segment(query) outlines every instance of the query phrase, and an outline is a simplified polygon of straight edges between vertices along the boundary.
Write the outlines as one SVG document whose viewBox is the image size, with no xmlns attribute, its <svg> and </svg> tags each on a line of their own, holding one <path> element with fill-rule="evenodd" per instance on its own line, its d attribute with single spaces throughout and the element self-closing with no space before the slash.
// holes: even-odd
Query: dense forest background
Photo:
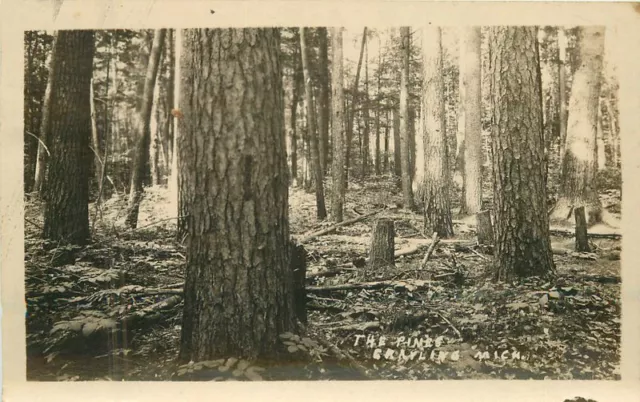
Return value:
<svg viewBox="0 0 640 402">
<path fill-rule="evenodd" d="M 358 31 L 319 27 L 266 30 L 116 30 L 77 34 L 25 31 L 24 164 L 28 376 L 32 379 L 336 379 L 515 378 L 618 379 L 620 332 L 620 244 L 621 156 L 616 67 L 608 60 L 606 31 L 598 27 L 480 28 L 364 28 Z M 415 355 L 413 339 L 439 339 L 436 354 Z M 257 210 L 255 229 L 233 213 L 249 204 Z M 264 360 L 276 350 L 297 362 L 274 366 Z M 273 323 L 263 323 L 256 312 L 264 305 L 279 312 Z M 210 290 L 229 281 L 241 297 Z M 226 216 L 229 233 L 211 232 Z M 398 342 L 385 352 L 381 336 Z M 225 310 L 201 308 L 224 300 Z M 264 339 L 249 329 L 265 324 Z M 250 266 L 262 279 L 243 277 Z M 261 300 L 246 308 L 244 297 Z M 258 210 L 262 198 L 270 209 Z"/>
</svg>

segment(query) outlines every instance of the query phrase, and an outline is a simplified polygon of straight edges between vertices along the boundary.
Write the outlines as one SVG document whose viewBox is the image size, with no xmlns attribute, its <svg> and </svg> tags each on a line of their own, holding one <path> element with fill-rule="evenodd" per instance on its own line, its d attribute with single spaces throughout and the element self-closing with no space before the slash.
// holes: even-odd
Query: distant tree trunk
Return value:
<svg viewBox="0 0 640 402">
<path fill-rule="evenodd" d="M 479 27 L 464 28 L 464 44 L 465 62 L 461 74 L 464 78 L 464 120 L 465 124 L 464 145 L 464 193 L 465 197 L 462 202 L 461 213 L 468 214 L 477 214 L 482 208 L 482 179 L 483 149 L 481 127 L 482 100 L 481 91 L 481 36 Z"/>
<path fill-rule="evenodd" d="M 465 110 L 466 106 L 465 95 L 466 90 L 465 83 L 465 72 L 467 69 L 466 65 L 468 62 L 466 52 L 466 43 L 468 40 L 469 30 L 475 27 L 461 27 L 460 32 L 459 57 L 459 97 L 457 123 L 455 160 L 456 162 L 455 168 L 462 176 L 463 181 L 461 203 L 461 210 L 465 209 L 464 204 L 465 198 L 464 189 L 465 191 L 464 179 L 464 153 L 465 131 Z"/>
<path fill-rule="evenodd" d="M 489 40 L 491 47 L 491 105 L 493 126 L 492 139 L 495 226 L 494 231 L 495 240 L 494 251 L 497 280 L 508 281 L 518 277 L 538 276 L 547 277 L 555 273 L 549 234 L 549 223 L 546 206 L 545 165 L 541 93 L 537 55 L 538 51 L 537 32 L 536 27 L 498 27 L 490 29 Z"/>
<path fill-rule="evenodd" d="M 279 334 L 294 330 L 295 315 L 293 277 L 290 267 L 292 247 L 289 237 L 288 212 L 288 193 L 283 91 L 279 55 L 278 33 L 276 29 L 190 29 L 184 31 L 184 53 L 182 57 L 182 111 L 184 116 L 180 121 L 181 190 L 190 215 L 187 219 L 188 237 L 183 319 L 179 359 L 186 361 L 200 361 L 223 357 L 254 358 L 269 358 L 275 355 Z M 221 74 L 210 74 L 204 65 Z"/>
<path fill-rule="evenodd" d="M 410 28 L 406 26 L 400 28 L 401 35 L 402 57 L 401 79 L 400 90 L 400 137 L 401 145 L 400 149 L 401 161 L 401 175 L 404 204 L 404 208 L 408 210 L 414 210 L 414 205 L 410 166 L 410 152 L 409 129 L 408 92 L 409 77 L 410 49 L 409 43 L 410 37 Z"/>
<path fill-rule="evenodd" d="M 383 165 L 383 171 L 388 174 L 389 171 L 389 152 L 390 132 L 389 134 L 390 129 L 389 124 L 390 124 L 389 111 L 387 110 L 386 116 L 386 120 L 384 138 L 384 146 L 383 161 L 382 159 Z"/>
<path fill-rule="evenodd" d="M 332 216 L 334 221 L 338 222 L 342 222 L 343 218 L 343 207 L 345 195 L 345 168 L 343 136 L 344 134 L 344 126 L 343 65 L 343 47 L 342 28 L 332 28 L 332 48 L 333 52 L 332 63 L 332 141 L 333 147 L 332 170 Z"/>
<path fill-rule="evenodd" d="M 294 54 L 294 67 L 292 99 L 290 120 L 291 142 L 291 175 L 292 185 L 297 186 L 298 184 L 298 132 L 297 128 L 298 110 L 298 106 L 300 98 L 300 92 L 303 81 L 303 75 L 301 58 L 299 53 L 300 47 L 300 39 L 299 32 L 296 30 L 294 39 L 296 43 Z"/>
<path fill-rule="evenodd" d="M 358 64 L 356 71 L 356 75 L 352 92 L 353 93 L 353 97 L 350 108 L 347 125 L 346 140 L 346 155 L 345 180 L 345 188 L 348 188 L 348 174 L 350 165 L 351 149 L 351 144 L 353 136 L 353 130 L 356 107 L 358 103 L 358 87 L 363 57 L 367 34 L 367 27 L 364 27 Z"/>
<path fill-rule="evenodd" d="M 369 173 L 369 161 L 370 157 L 369 146 L 370 127 L 369 92 L 368 58 L 368 43 L 365 47 L 366 52 L 365 67 L 365 93 L 363 105 L 363 114 L 364 126 L 362 134 L 362 175 L 364 179 Z"/>
<path fill-rule="evenodd" d="M 37 57 L 38 53 L 44 54 L 45 52 L 39 49 L 38 33 L 34 31 L 25 31 L 25 65 L 24 88 L 24 128 L 25 132 L 24 139 L 24 152 L 25 152 L 23 177 L 24 183 L 24 192 L 29 193 L 33 188 L 33 183 L 35 175 L 35 167 L 37 159 L 37 150 L 39 146 L 39 141 L 33 135 L 40 137 L 39 130 L 39 119 L 38 117 L 41 113 L 39 102 L 43 99 L 36 100 L 37 95 L 36 84 L 36 74 L 37 66 L 39 61 Z"/>
<path fill-rule="evenodd" d="M 377 73 L 376 107 L 375 116 L 376 116 L 375 131 L 376 129 L 375 150 L 375 163 L 375 174 L 380 176 L 381 172 L 381 158 L 380 151 L 381 146 L 380 141 L 380 115 L 381 79 L 381 73 L 379 70 Z M 382 63 L 381 47 L 379 42 L 378 51 L 378 70 Z"/>
<path fill-rule="evenodd" d="M 33 191 L 42 197 L 45 191 L 44 184 L 48 158 L 47 152 L 43 144 L 49 146 L 50 116 L 51 112 L 50 109 L 53 81 L 56 73 L 54 69 L 57 64 L 56 59 L 58 56 L 56 53 L 58 34 L 56 31 L 54 38 L 49 68 L 49 74 L 43 102 L 41 123 L 39 136 L 40 140 L 38 146 Z"/>
<path fill-rule="evenodd" d="M 409 165 L 410 179 L 412 182 L 415 176 L 416 166 L 416 159 L 417 155 L 416 148 L 417 143 L 416 140 L 416 132 L 415 125 L 416 113 L 414 108 L 409 105 L 408 108 L 408 116 L 407 131 L 408 135 L 409 155 Z"/>
<path fill-rule="evenodd" d="M 566 59 L 566 38 L 564 28 L 558 26 L 558 74 L 559 78 L 558 82 L 559 88 L 559 141 L 560 139 L 559 154 L 561 160 L 563 157 L 567 131 L 567 118 L 566 83 L 566 65 L 565 67 Z"/>
<path fill-rule="evenodd" d="M 441 28 L 430 28 L 424 28 L 423 43 L 423 55 L 424 75 L 422 104 L 423 114 L 423 139 L 425 166 L 425 178 L 421 196 L 424 208 L 424 233 L 430 233 L 436 232 L 440 238 L 447 238 L 453 236 L 453 228 L 451 215 L 449 181 L 447 144 L 446 139 L 446 124 L 442 57 Z"/>
<path fill-rule="evenodd" d="M 329 149 L 329 121 L 330 117 L 329 112 L 330 108 L 329 101 L 329 82 L 328 59 L 328 36 L 326 27 L 318 27 L 319 39 L 320 82 L 319 111 L 319 121 L 320 141 L 319 145 L 320 153 L 320 162 L 322 167 L 323 177 L 327 169 L 327 165 Z"/>
<path fill-rule="evenodd" d="M 401 151 L 402 145 L 401 146 L 400 124 L 399 110 L 395 106 L 392 113 L 393 117 L 393 130 L 394 152 L 394 174 L 398 177 L 402 177 L 402 162 Z"/>
<path fill-rule="evenodd" d="M 171 172 L 172 172 L 169 183 L 169 191 L 171 199 L 172 207 L 176 214 L 177 218 L 177 224 L 176 239 L 183 240 L 187 233 L 187 218 L 189 214 L 187 210 L 187 206 L 184 201 L 184 194 L 178 190 L 182 187 L 179 171 L 182 167 L 183 161 L 180 160 L 180 151 L 179 147 L 180 141 L 180 121 L 184 116 L 180 109 L 181 107 L 181 81 L 182 71 L 181 67 L 182 51 L 182 38 L 183 30 L 176 29 L 174 40 L 174 52 L 175 58 L 174 71 L 175 75 L 174 88 L 174 98 L 173 102 L 174 108 L 171 112 L 173 117 L 173 152 Z"/>
<path fill-rule="evenodd" d="M 601 83 L 600 79 L 602 68 L 604 48 L 604 37 L 605 33 L 603 27 L 582 27 L 579 32 L 579 47 L 581 64 L 574 75 L 570 100 L 566 144 L 562 161 L 562 170 L 557 202 L 552 215 L 553 221 L 565 221 L 571 219 L 571 209 L 580 206 L 585 206 L 589 226 L 598 223 L 602 220 L 602 208 L 595 185 L 595 179 L 597 171 L 597 129 L 598 109 Z"/>
<path fill-rule="evenodd" d="M 91 129 L 91 145 L 93 150 L 94 166 L 94 173 L 97 187 L 99 187 L 101 179 L 102 166 L 102 162 L 100 156 L 100 144 L 97 126 L 95 104 L 94 97 L 93 78 L 90 85 L 90 97 Z"/>
<path fill-rule="evenodd" d="M 139 206 L 143 195 L 143 183 L 148 182 L 148 178 L 145 177 L 148 171 L 149 159 L 149 149 L 151 137 L 151 129 L 150 124 L 155 85 L 164 37 L 166 33 L 166 29 L 155 30 L 152 48 L 149 58 L 145 79 L 140 114 L 137 119 L 137 127 L 138 135 L 132 167 L 132 171 L 127 214 L 125 222 L 128 227 L 133 228 L 137 226 Z"/>
<path fill-rule="evenodd" d="M 51 68 L 48 106 L 44 131 L 50 132 L 50 148 L 51 156 L 46 177 L 46 190 L 43 196 L 45 203 L 43 236 L 47 239 L 81 245 L 86 244 L 90 239 L 88 212 L 89 178 L 91 155 L 89 147 L 91 139 L 90 89 L 93 65 L 94 45 L 94 31 L 78 31 L 59 31 L 55 40 Z"/>
<path fill-rule="evenodd" d="M 168 55 L 168 68 L 169 74 L 168 83 L 166 91 L 166 102 L 167 106 L 166 115 L 166 119 L 162 134 L 162 139 L 164 158 L 167 170 L 170 172 L 170 167 L 172 164 L 173 155 L 172 142 L 172 138 L 173 116 L 171 112 L 175 107 L 174 102 L 175 61 L 175 54 L 173 29 L 168 29 L 167 32 L 165 46 L 165 54 Z"/>
<path fill-rule="evenodd" d="M 316 210 L 318 220 L 324 220 L 327 215 L 325 205 L 323 179 L 323 170 L 320 163 L 319 142 L 319 138 L 320 134 L 315 130 L 315 123 L 313 97 L 309 62 L 308 59 L 308 52 L 306 42 L 306 28 L 300 28 L 300 39 L 302 62 L 305 85 L 305 96 L 307 108 L 307 120 L 310 142 L 311 163 L 314 176 L 316 199 Z"/>
</svg>

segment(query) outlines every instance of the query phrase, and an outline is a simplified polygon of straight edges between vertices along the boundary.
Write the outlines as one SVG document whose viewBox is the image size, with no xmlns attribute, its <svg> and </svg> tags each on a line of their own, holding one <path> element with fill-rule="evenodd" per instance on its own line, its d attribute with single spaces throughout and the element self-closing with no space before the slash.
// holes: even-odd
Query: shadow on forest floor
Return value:
<svg viewBox="0 0 640 402">
<path fill-rule="evenodd" d="M 533 277 L 516 284 L 493 283 L 490 274 L 491 256 L 474 244 L 474 228 L 465 220 L 455 221 L 456 241 L 436 246 L 425 270 L 417 270 L 429 243 L 421 233 L 422 217 L 398 208 L 402 198 L 391 177 L 377 178 L 375 182 L 349 183 L 344 220 L 378 209 L 384 210 L 379 214 L 304 243 L 308 256 L 307 278 L 309 322 L 304 335 L 282 334 L 282 348 L 295 362 L 265 369 L 233 358 L 178 367 L 175 362 L 179 345 L 182 304 L 181 296 L 185 256 L 184 247 L 174 239 L 175 221 L 170 219 L 166 189 L 149 188 L 141 207 L 139 229 L 127 232 L 121 225 L 125 200 L 116 198 L 106 202 L 91 245 L 81 249 L 47 246 L 40 237 L 42 206 L 35 202 L 26 202 L 25 249 L 27 316 L 27 379 L 57 381 L 63 380 L 276 379 L 619 379 L 620 345 L 620 240 L 604 238 L 592 239 L 594 253 L 573 253 L 573 238 L 552 236 L 558 278 L 553 284 Z M 374 218 L 387 215 L 395 221 L 397 251 L 408 251 L 397 259 L 395 267 L 373 270 L 364 268 Z M 294 238 L 332 225 L 315 221 L 314 195 L 295 188 L 290 193 L 290 226 Z M 57 255 L 72 255 L 71 260 L 61 261 Z"/>
</svg>

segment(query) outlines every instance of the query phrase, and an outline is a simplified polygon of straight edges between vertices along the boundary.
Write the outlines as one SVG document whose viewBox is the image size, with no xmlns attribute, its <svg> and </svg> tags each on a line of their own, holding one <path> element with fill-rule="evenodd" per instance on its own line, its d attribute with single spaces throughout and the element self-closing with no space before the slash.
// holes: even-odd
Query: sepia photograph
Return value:
<svg viewBox="0 0 640 402">
<path fill-rule="evenodd" d="M 275 28 L 25 32 L 25 274 L 28 380 L 128 380 L 523 379 L 619 379 L 621 173 L 616 69 L 606 58 L 606 28 L 597 26 L 368 28 L 356 30 L 323 27 Z"/>
<path fill-rule="evenodd" d="M 623 272 L 623 230 L 630 218 L 623 214 L 623 175 L 626 198 L 637 186 L 623 173 L 636 158 L 623 155 L 624 105 L 619 26 L 591 21 L 567 24 L 507 24 L 383 23 L 379 23 L 258 25 L 172 25 L 104 28 L 49 26 L 21 30 L 22 94 L 19 136 L 22 166 L 11 172 L 21 184 L 20 231 L 11 248 L 22 247 L 24 274 L 19 284 L 23 300 L 22 332 L 26 383 L 147 382 L 384 382 L 438 380 L 534 380 L 545 385 L 561 379 L 616 384 L 623 380 L 623 338 L 629 310 L 622 311 L 624 294 L 639 294 Z M 601 402 L 575 386 L 559 402 Z"/>
</svg>

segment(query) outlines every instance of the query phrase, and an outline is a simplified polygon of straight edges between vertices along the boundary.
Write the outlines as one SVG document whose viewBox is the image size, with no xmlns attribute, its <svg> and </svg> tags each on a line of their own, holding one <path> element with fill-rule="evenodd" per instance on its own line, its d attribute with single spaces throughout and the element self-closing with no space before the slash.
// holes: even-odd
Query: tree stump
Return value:
<svg viewBox="0 0 640 402">
<path fill-rule="evenodd" d="M 591 252 L 588 240 L 587 227 L 587 223 L 585 214 L 585 210 L 584 206 L 574 208 L 575 222 L 576 226 L 575 229 L 575 239 L 576 237 L 575 250 L 578 252 Z"/>
<path fill-rule="evenodd" d="M 476 215 L 477 225 L 477 240 L 479 244 L 484 245 L 493 245 L 493 229 L 491 219 L 490 210 L 479 211 Z"/>
<path fill-rule="evenodd" d="M 369 268 L 377 268 L 383 266 L 389 266 L 394 264 L 394 244 L 395 232 L 393 219 L 382 218 L 377 220 L 373 233 L 370 253 Z"/>
<path fill-rule="evenodd" d="M 292 242 L 292 249 L 290 263 L 291 271 L 292 269 L 294 288 L 294 309 L 298 318 L 303 324 L 307 324 L 307 316 L 306 305 L 307 301 L 306 288 L 306 251 L 303 246 Z"/>
</svg>

